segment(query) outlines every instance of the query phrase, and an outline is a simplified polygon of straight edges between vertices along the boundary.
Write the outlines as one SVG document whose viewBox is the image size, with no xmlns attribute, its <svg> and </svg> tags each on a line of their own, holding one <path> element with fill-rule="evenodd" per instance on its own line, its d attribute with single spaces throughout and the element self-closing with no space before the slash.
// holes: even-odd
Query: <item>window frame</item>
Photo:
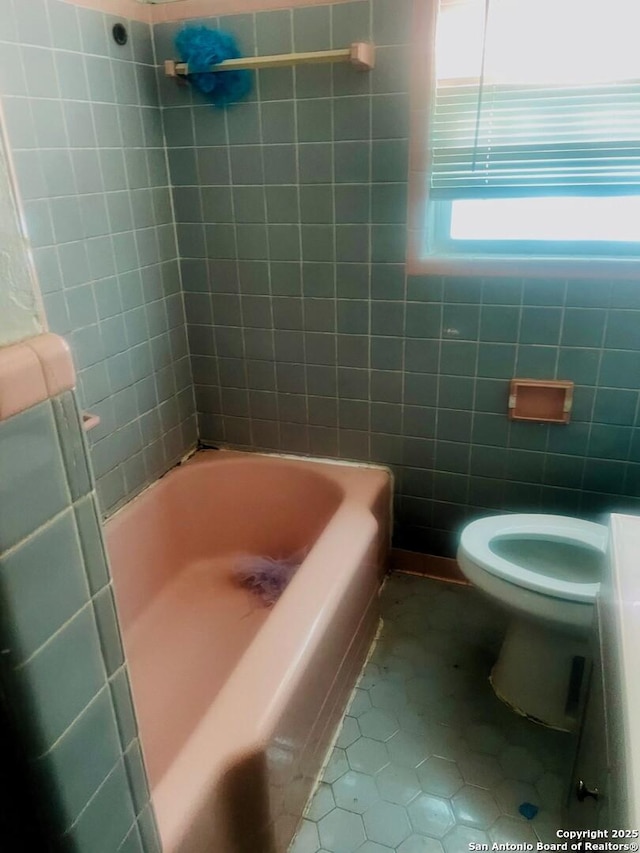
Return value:
<svg viewBox="0 0 640 853">
<path fill-rule="evenodd" d="M 591 279 L 598 278 L 621 279 L 640 278 L 640 253 L 635 254 L 621 248 L 620 253 L 610 252 L 605 255 L 592 251 L 584 252 L 584 246 L 577 245 L 572 253 L 572 246 L 563 243 L 560 251 L 534 252 L 537 242 L 515 244 L 506 240 L 504 247 L 483 240 L 477 247 L 474 241 L 442 240 L 442 217 L 430 214 L 430 205 L 447 203 L 439 200 L 431 202 L 429 193 L 430 179 L 429 118 L 435 90 L 435 31 L 439 1 L 414 0 L 413 14 L 414 18 L 411 66 L 408 213 L 407 271 L 411 274 L 442 274 L 446 275 L 554 277 Z M 509 251 L 496 251 L 508 246 Z"/>
</svg>

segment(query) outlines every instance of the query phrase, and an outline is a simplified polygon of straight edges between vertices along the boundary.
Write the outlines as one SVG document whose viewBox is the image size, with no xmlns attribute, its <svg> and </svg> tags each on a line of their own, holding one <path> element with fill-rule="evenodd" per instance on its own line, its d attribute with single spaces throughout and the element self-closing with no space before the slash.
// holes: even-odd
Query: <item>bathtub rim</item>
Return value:
<svg viewBox="0 0 640 853">
<path fill-rule="evenodd" d="M 232 446 L 220 445 L 215 446 L 204 444 L 190 451 L 169 469 L 134 495 L 125 503 L 117 508 L 113 513 L 102 518 L 103 527 L 107 526 L 130 508 L 132 504 L 158 486 L 169 476 L 179 470 L 197 463 L 201 464 L 205 454 L 214 453 L 222 455 L 229 460 L 242 457 L 251 458 L 257 457 L 262 458 L 281 459 L 297 463 L 310 463 L 321 466 L 371 469 L 383 472 L 387 475 L 390 493 L 393 497 L 395 490 L 395 472 L 391 466 L 380 463 L 352 460 L 347 460 L 331 457 L 308 456 L 300 454 L 286 453 L 271 451 L 238 449 Z M 390 533 L 393 519 L 393 501 L 390 501 L 389 528 Z"/>
</svg>

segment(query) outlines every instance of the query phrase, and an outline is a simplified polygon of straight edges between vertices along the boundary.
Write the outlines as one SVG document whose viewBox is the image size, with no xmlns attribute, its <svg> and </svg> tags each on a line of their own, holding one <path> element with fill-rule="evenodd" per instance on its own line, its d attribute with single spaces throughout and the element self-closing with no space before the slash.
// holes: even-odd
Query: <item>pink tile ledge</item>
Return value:
<svg viewBox="0 0 640 853">
<path fill-rule="evenodd" d="M 70 351 L 65 341 L 60 337 L 52 333 L 46 333 L 21 342 L 0 348 L 0 421 L 5 420 L 30 408 L 47 399 L 52 398 L 75 387 L 75 373 Z"/>
</svg>

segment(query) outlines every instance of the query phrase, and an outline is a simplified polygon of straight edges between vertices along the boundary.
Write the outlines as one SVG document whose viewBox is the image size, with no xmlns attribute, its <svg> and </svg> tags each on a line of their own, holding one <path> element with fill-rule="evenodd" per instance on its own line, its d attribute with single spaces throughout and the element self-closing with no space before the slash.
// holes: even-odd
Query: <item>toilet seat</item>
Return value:
<svg viewBox="0 0 640 853">
<path fill-rule="evenodd" d="M 488 517 L 468 524 L 462 532 L 460 550 L 475 564 L 489 573 L 508 582 L 543 595 L 575 602 L 593 603 L 599 589 L 600 583 L 583 583 L 556 578 L 524 567 L 502 557 L 491 550 L 491 542 L 498 537 L 512 539 L 525 538 L 580 545 L 604 553 L 606 548 L 607 528 L 595 523 L 569 517 L 539 514 L 515 514 Z"/>
</svg>

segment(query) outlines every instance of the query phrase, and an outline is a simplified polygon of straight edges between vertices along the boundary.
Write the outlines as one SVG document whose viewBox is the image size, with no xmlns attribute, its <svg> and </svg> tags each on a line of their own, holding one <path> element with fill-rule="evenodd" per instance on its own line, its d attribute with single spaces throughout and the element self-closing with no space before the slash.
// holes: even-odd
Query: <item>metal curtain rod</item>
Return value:
<svg viewBox="0 0 640 853">
<path fill-rule="evenodd" d="M 271 68 L 318 63 L 336 63 L 347 62 L 353 65 L 357 70 L 371 70 L 375 64 L 375 47 L 372 43 L 362 42 L 353 42 L 349 48 L 334 50 L 252 57 L 226 60 L 218 64 L 210 66 L 210 71 Z M 187 77 L 191 72 L 187 63 L 167 59 L 164 64 L 165 68 L 165 74 L 170 77 Z"/>
</svg>

